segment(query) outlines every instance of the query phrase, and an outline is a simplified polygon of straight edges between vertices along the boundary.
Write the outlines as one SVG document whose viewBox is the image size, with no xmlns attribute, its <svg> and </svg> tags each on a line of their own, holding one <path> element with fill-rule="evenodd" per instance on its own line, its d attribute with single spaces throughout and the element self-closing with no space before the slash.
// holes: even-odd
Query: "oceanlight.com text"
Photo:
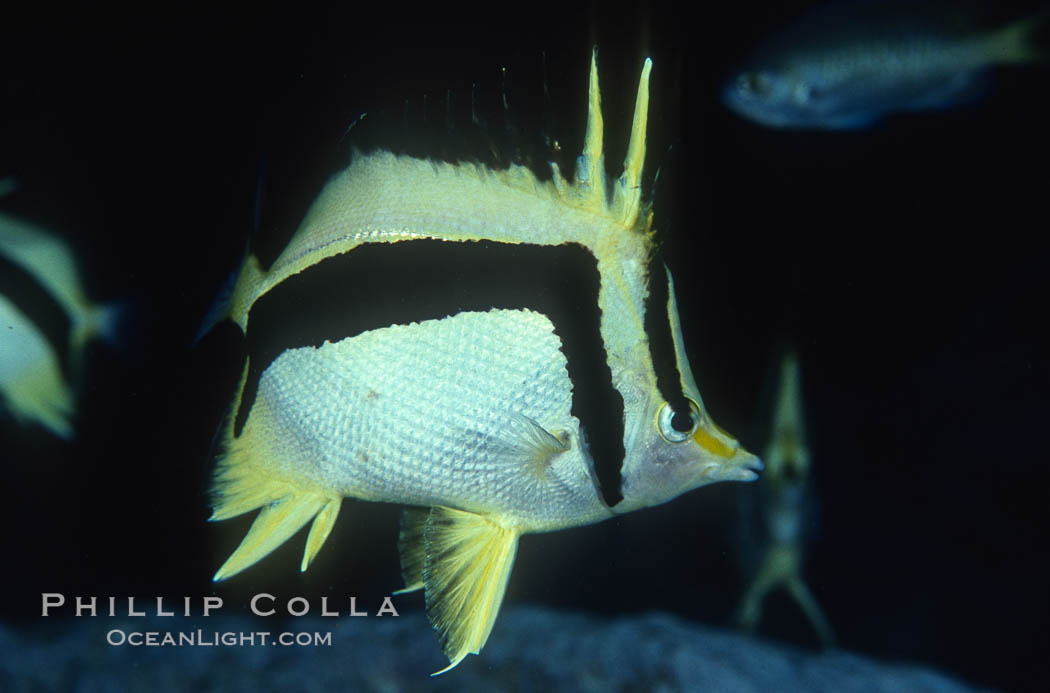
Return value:
<svg viewBox="0 0 1050 693">
<path fill-rule="evenodd" d="M 228 647 L 235 646 L 244 647 L 267 646 L 302 647 L 330 647 L 332 643 L 331 633 L 311 632 L 283 632 L 275 633 L 264 631 L 248 632 L 226 631 L 218 632 L 199 629 L 191 631 L 127 631 L 120 629 L 112 629 L 106 633 L 107 645 L 118 647 L 122 646 L 143 647 Z"/>
</svg>

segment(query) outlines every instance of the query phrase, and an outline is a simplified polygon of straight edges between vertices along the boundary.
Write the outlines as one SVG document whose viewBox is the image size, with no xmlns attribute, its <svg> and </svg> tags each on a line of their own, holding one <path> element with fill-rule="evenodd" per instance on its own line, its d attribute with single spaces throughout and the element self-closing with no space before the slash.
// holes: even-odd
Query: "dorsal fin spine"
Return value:
<svg viewBox="0 0 1050 693">
<path fill-rule="evenodd" d="M 588 94 L 588 115 L 584 147 L 576 165 L 575 194 L 591 209 L 602 210 L 617 220 L 627 229 L 638 230 L 640 217 L 646 217 L 643 221 L 647 228 L 651 222 L 648 209 L 643 210 L 641 200 L 641 179 L 645 157 L 650 73 L 653 61 L 646 57 L 638 84 L 631 134 L 621 176 L 612 189 L 612 201 L 608 199 L 607 182 L 604 164 L 603 121 L 595 48 L 592 52 Z M 557 171 L 555 169 L 555 187 L 560 189 Z"/>
<path fill-rule="evenodd" d="M 577 161 L 576 184 L 582 195 L 594 204 L 604 208 L 606 204 L 605 177 L 603 147 L 603 120 L 600 100 L 600 92 L 596 62 L 597 48 L 593 48 L 588 91 L 588 113 L 584 149 Z"/>
<path fill-rule="evenodd" d="M 626 228 L 635 228 L 640 213 L 641 188 L 641 177 L 644 164 L 649 94 L 649 76 L 652 65 L 651 58 L 646 58 L 639 81 L 631 134 L 623 170 L 614 193 L 613 209 Z"/>
</svg>

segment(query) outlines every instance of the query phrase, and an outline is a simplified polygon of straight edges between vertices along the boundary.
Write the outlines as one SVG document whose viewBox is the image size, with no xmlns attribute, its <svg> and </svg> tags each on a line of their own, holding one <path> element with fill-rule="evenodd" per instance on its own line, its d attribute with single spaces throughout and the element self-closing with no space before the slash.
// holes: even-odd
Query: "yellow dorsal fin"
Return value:
<svg viewBox="0 0 1050 693">
<path fill-rule="evenodd" d="M 588 95 L 588 116 L 584 148 L 577 161 L 576 179 L 573 186 L 576 196 L 588 209 L 613 217 L 628 229 L 639 230 L 639 217 L 641 213 L 641 178 L 644 164 L 649 94 L 649 77 L 652 66 L 652 59 L 646 58 L 639 80 L 631 133 L 622 174 L 613 189 L 611 203 L 607 198 L 607 184 L 604 164 L 603 121 L 595 49 L 592 53 Z M 563 186 L 555 169 L 554 184 L 560 191 Z M 644 226 L 648 228 L 650 220 L 646 219 Z"/>
<path fill-rule="evenodd" d="M 245 259 L 231 295 L 230 316 L 241 328 L 246 333 L 248 314 L 256 299 L 271 288 L 267 283 L 266 273 L 262 270 L 259 260 L 254 254 L 249 254 Z"/>
<path fill-rule="evenodd" d="M 430 512 L 424 530 L 424 564 L 422 573 L 428 616 L 439 635 L 443 650 L 451 664 L 433 675 L 444 673 L 455 667 L 470 653 L 478 654 L 487 641 L 504 596 L 520 533 L 517 529 L 502 526 L 490 518 L 473 513 L 444 507 L 434 507 Z"/>
<path fill-rule="evenodd" d="M 641 176 L 644 164 L 649 94 L 649 76 L 652 65 L 651 58 L 646 58 L 639 81 L 629 145 L 624 162 L 624 168 L 614 192 L 613 210 L 627 228 L 633 228 L 637 223 L 639 214 L 641 194 Z"/>
<path fill-rule="evenodd" d="M 580 196 L 595 207 L 601 209 L 606 208 L 605 176 L 603 146 L 603 121 L 600 92 L 596 62 L 597 48 L 592 49 L 588 91 L 588 114 L 584 148 L 578 160 L 575 185 Z"/>
<path fill-rule="evenodd" d="M 638 87 L 631 135 L 621 177 L 611 186 L 606 173 L 604 157 L 604 126 L 595 47 L 591 56 L 588 90 L 588 114 L 584 146 L 577 160 L 571 184 L 553 162 L 551 181 L 539 181 L 527 167 L 517 166 L 497 171 L 478 164 L 450 164 L 381 152 L 354 155 L 352 164 L 325 186 L 283 252 L 265 271 L 256 257 L 248 255 L 236 279 L 229 302 L 229 315 L 245 332 L 250 310 L 257 300 L 283 281 L 329 257 L 348 252 L 364 242 L 394 242 L 422 236 L 464 241 L 485 238 L 502 242 L 538 242 L 547 245 L 566 242 L 561 231 L 539 234 L 535 239 L 534 228 L 502 223 L 522 209 L 549 209 L 556 214 L 560 204 L 614 221 L 616 225 L 632 232 L 649 232 L 653 219 L 641 203 L 641 177 L 644 166 L 651 59 L 645 60 Z M 460 215 L 473 219 L 481 209 L 495 222 L 485 228 L 459 223 Z M 376 224 L 373 204 L 392 205 L 379 216 L 400 219 L 387 228 Z M 527 239 L 522 237 L 523 229 L 530 230 Z"/>
</svg>

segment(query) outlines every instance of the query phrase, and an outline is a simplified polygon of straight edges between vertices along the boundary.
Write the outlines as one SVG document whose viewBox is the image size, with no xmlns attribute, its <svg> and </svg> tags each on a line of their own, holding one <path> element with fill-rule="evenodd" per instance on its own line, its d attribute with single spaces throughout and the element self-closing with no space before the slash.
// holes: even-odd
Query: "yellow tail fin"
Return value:
<svg viewBox="0 0 1050 693">
<path fill-rule="evenodd" d="M 425 591 L 428 617 L 439 635 L 443 650 L 451 664 L 433 675 L 444 673 L 455 667 L 469 654 L 478 654 L 487 641 L 502 602 L 516 551 L 520 531 L 503 526 L 484 516 L 444 507 L 434 507 L 430 512 L 423 531 L 424 559 L 422 578 Z M 406 584 L 412 585 L 412 581 L 406 578 Z"/>
</svg>

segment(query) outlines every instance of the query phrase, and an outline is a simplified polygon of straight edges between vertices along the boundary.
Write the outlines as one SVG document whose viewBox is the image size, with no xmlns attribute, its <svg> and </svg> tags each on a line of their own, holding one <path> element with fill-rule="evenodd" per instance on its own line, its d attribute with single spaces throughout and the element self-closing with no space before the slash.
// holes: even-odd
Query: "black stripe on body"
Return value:
<svg viewBox="0 0 1050 693">
<path fill-rule="evenodd" d="M 59 364 L 64 376 L 69 377 L 69 356 L 70 335 L 72 327 L 71 320 L 62 306 L 38 280 L 21 266 L 0 253 L 0 293 L 13 303 L 18 310 L 35 325 L 56 353 Z M 1 330 L 8 326 L 0 326 Z"/>
<path fill-rule="evenodd" d="M 678 369 L 668 310 L 669 292 L 669 282 L 665 265 L 659 253 L 654 253 L 649 263 L 648 286 L 649 292 L 645 304 L 644 328 L 649 341 L 650 353 L 657 380 L 657 386 L 661 395 L 673 408 L 676 413 L 685 416 L 688 421 L 690 408 L 681 386 L 681 375 Z"/>
<path fill-rule="evenodd" d="M 600 280 L 596 259 L 586 248 L 574 244 L 547 246 L 479 241 L 455 242 L 425 239 L 388 243 L 368 243 L 342 255 L 331 257 L 277 285 L 251 308 L 247 337 L 250 369 L 233 430 L 239 436 L 254 401 L 262 372 L 286 349 L 338 341 L 373 329 L 444 317 L 466 311 L 487 311 L 493 308 L 534 310 L 549 317 L 561 342 L 573 388 L 572 411 L 583 427 L 604 497 L 610 505 L 620 500 L 619 483 L 623 456 L 623 399 L 614 387 L 601 335 L 598 296 Z"/>
</svg>

